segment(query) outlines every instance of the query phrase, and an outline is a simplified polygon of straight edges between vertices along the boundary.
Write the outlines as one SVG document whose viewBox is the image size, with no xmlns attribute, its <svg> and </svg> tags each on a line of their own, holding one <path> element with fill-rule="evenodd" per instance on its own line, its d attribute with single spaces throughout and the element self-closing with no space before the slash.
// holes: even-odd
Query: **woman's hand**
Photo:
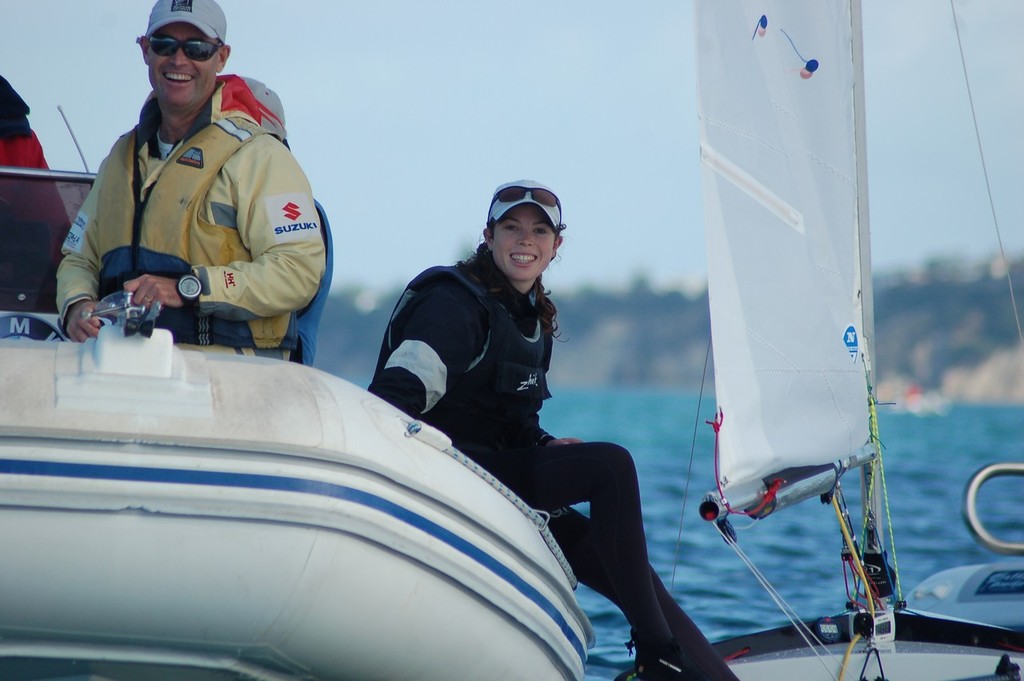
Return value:
<svg viewBox="0 0 1024 681">
<path fill-rule="evenodd" d="M 554 438 L 556 439 L 549 440 L 546 444 L 546 446 L 553 446 L 571 444 L 575 444 L 582 443 L 584 440 L 577 438 Z"/>
</svg>

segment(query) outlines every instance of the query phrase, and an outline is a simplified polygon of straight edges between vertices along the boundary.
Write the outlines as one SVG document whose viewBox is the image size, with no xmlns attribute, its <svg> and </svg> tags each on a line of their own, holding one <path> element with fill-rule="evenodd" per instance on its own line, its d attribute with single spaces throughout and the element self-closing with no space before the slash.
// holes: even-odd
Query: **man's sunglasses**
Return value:
<svg viewBox="0 0 1024 681">
<path fill-rule="evenodd" d="M 213 43 L 200 39 L 189 39 L 181 41 L 173 37 L 164 35 L 154 35 L 148 38 L 149 48 L 154 54 L 163 57 L 173 56 L 180 48 L 188 59 L 201 62 L 211 59 L 224 44 L 220 41 Z"/>
</svg>

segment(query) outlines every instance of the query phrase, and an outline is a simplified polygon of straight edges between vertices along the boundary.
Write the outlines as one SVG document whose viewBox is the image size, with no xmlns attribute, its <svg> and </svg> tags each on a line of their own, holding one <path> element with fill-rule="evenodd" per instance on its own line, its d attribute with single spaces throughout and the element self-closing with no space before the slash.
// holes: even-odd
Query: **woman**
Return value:
<svg viewBox="0 0 1024 681">
<path fill-rule="evenodd" d="M 434 267 L 411 281 L 392 314 L 369 390 L 416 418 L 426 421 L 447 434 L 455 444 L 535 508 L 552 512 L 551 528 L 579 580 L 619 606 L 633 628 L 638 678 L 685 681 L 736 679 L 649 566 L 636 471 L 630 453 L 616 444 L 553 437 L 539 426 L 539 410 L 549 394 L 545 381 L 556 327 L 556 309 L 542 286 L 542 274 L 563 244 L 561 206 L 554 192 L 539 183 L 525 180 L 499 186 L 492 197 L 482 243 L 472 256 L 452 267 Z M 590 518 L 564 507 L 584 502 L 590 503 Z"/>
</svg>

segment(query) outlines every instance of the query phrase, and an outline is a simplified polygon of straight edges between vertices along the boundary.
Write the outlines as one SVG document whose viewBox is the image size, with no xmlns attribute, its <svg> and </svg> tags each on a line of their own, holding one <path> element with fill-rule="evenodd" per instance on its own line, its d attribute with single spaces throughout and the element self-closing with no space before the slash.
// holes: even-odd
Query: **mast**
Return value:
<svg viewBox="0 0 1024 681">
<path fill-rule="evenodd" d="M 867 174 L 867 157 L 863 47 L 863 26 L 860 0 L 850 0 L 853 66 L 855 75 L 853 95 L 856 151 L 858 237 L 863 335 L 863 350 L 866 378 L 872 389 L 872 400 L 875 382 L 873 363 L 874 337 L 873 289 L 871 261 L 869 208 Z M 877 522 L 882 516 L 882 488 L 880 475 L 874 475 L 877 465 L 861 467 L 861 487 L 862 507 L 866 517 L 870 514 Z M 879 542 L 884 546 L 884 523 L 876 522 Z"/>
</svg>

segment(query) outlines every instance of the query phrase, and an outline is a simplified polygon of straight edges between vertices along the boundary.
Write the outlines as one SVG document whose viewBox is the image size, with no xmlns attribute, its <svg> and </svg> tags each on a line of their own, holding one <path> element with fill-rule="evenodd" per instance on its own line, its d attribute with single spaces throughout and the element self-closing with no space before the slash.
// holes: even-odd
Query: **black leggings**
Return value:
<svg viewBox="0 0 1024 681">
<path fill-rule="evenodd" d="M 590 518 L 575 511 L 552 518 L 550 528 L 580 582 L 606 597 L 620 608 L 640 640 L 665 641 L 674 636 L 686 654 L 715 681 L 731 681 L 737 679 L 697 627 L 672 597 L 649 563 L 636 470 L 631 454 L 619 445 L 603 442 L 587 443 L 531 447 L 517 450 L 469 452 L 471 456 L 535 509 L 551 511 L 574 504 L 590 502 Z"/>
</svg>

